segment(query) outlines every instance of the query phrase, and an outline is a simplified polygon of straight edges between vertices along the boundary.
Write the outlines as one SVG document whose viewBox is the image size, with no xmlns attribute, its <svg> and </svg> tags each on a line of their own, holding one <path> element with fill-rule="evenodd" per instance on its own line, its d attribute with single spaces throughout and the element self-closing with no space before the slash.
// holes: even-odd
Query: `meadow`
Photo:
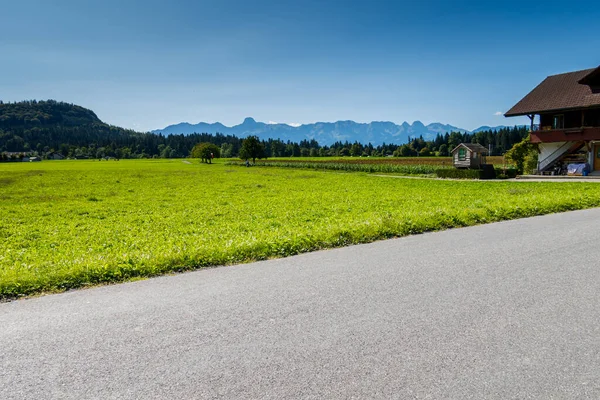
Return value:
<svg viewBox="0 0 600 400">
<path fill-rule="evenodd" d="M 44 292 L 52 292 L 109 282 L 114 282 L 204 267 L 286 256 L 309 251 L 423 232 L 596 206 L 600 206 L 600 185 L 580 182 L 566 183 L 456 181 L 446 180 L 389 178 L 361 172 L 317 171 L 313 170 L 230 166 L 221 161 L 211 165 L 192 160 L 123 160 L 117 161 L 46 161 L 39 163 L 0 163 L 0 300 Z"/>
</svg>

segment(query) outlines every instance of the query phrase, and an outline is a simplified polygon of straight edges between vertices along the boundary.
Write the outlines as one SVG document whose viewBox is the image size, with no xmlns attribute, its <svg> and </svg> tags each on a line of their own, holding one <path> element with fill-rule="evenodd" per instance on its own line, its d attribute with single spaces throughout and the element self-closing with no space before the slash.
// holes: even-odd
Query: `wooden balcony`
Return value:
<svg viewBox="0 0 600 400">
<path fill-rule="evenodd" d="M 600 127 L 583 127 L 559 129 L 540 129 L 539 127 L 535 126 L 533 131 L 530 132 L 530 137 L 531 143 L 544 143 L 557 142 L 580 141 L 585 141 L 600 140 Z"/>
</svg>

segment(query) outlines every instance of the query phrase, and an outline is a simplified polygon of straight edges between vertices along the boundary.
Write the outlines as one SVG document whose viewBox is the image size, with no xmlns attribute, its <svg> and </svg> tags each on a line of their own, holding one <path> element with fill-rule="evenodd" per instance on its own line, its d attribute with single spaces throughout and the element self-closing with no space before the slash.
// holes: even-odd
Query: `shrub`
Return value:
<svg viewBox="0 0 600 400">
<path fill-rule="evenodd" d="M 436 170 L 436 175 L 441 178 L 464 179 L 496 179 L 496 172 L 492 164 L 483 164 L 480 169 L 440 169 Z"/>
<path fill-rule="evenodd" d="M 515 144 L 505 155 L 505 159 L 515 165 L 518 173 L 520 174 L 527 173 L 532 173 L 535 168 L 537 168 L 537 157 L 538 159 L 537 145 L 530 142 L 530 138 L 529 136 L 520 142 Z"/>
<path fill-rule="evenodd" d="M 482 179 L 483 174 L 483 170 L 461 169 L 439 169 L 435 171 L 436 175 L 440 178 L 465 179 Z"/>
<path fill-rule="evenodd" d="M 516 178 L 517 174 L 517 170 L 514 168 L 502 168 L 498 167 L 494 169 L 496 174 L 497 179 L 503 179 Z"/>
<path fill-rule="evenodd" d="M 396 150 L 393 154 L 394 156 L 399 157 L 405 157 L 416 156 L 417 152 L 412 148 L 408 145 L 404 144 L 396 149 Z"/>
<path fill-rule="evenodd" d="M 538 167 L 538 153 L 537 149 L 535 149 L 531 151 L 525 156 L 524 163 L 524 172 L 531 174 L 535 173 Z"/>
<path fill-rule="evenodd" d="M 496 177 L 496 173 L 493 165 L 489 164 L 482 164 L 481 167 L 481 178 L 479 179 L 495 179 Z"/>
<path fill-rule="evenodd" d="M 442 156 L 448 156 L 449 154 L 448 146 L 445 144 L 441 144 L 439 148 L 439 155 Z"/>
<path fill-rule="evenodd" d="M 419 153 L 421 157 L 422 156 L 430 156 L 431 154 L 431 152 L 429 148 L 425 147 L 421 149 Z"/>
</svg>

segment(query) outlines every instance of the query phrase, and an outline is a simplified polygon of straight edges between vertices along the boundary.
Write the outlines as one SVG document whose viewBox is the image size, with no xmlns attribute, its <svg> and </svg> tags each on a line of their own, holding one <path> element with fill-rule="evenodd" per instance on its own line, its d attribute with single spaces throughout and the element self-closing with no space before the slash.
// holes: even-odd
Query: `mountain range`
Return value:
<svg viewBox="0 0 600 400">
<path fill-rule="evenodd" d="M 392 144 L 400 144 L 407 143 L 410 138 L 421 136 L 426 140 L 434 139 L 437 134 L 444 134 L 448 132 L 473 133 L 489 130 L 498 130 L 506 127 L 504 126 L 493 127 L 483 126 L 471 131 L 447 124 L 433 123 L 426 125 L 419 121 L 411 123 L 405 122 L 399 125 L 388 121 L 375 121 L 368 123 L 360 123 L 353 121 L 321 122 L 299 125 L 292 125 L 280 123 L 270 123 L 258 122 L 249 116 L 240 124 L 229 127 L 219 123 L 209 123 L 201 122 L 197 124 L 181 123 L 152 131 L 154 133 L 166 135 L 171 134 L 209 133 L 214 134 L 218 133 L 235 135 L 239 137 L 254 135 L 264 140 L 271 138 L 286 141 L 316 140 L 320 145 L 330 145 L 339 141 L 370 143 L 377 146 L 383 143 Z"/>
</svg>

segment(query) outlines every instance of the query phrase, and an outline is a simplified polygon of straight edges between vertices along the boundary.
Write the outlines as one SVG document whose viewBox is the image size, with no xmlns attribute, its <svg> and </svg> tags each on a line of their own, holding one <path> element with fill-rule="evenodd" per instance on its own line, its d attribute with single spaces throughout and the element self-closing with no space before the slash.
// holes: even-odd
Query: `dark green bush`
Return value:
<svg viewBox="0 0 600 400">
<path fill-rule="evenodd" d="M 517 170 L 514 168 L 506 168 L 496 167 L 495 170 L 496 175 L 498 179 L 503 179 L 516 178 L 517 174 Z"/>
<path fill-rule="evenodd" d="M 440 178 L 465 179 L 482 179 L 483 174 L 483 170 L 459 169 L 439 169 L 435 171 L 436 175 Z"/>
<path fill-rule="evenodd" d="M 491 164 L 484 164 L 482 165 L 481 166 L 481 174 L 480 179 L 495 179 L 496 177 L 496 173 L 493 165 Z"/>
<path fill-rule="evenodd" d="M 481 166 L 481 169 L 440 169 L 436 170 L 436 175 L 441 178 L 464 179 L 495 179 L 497 174 L 492 164 L 485 164 Z"/>
</svg>

